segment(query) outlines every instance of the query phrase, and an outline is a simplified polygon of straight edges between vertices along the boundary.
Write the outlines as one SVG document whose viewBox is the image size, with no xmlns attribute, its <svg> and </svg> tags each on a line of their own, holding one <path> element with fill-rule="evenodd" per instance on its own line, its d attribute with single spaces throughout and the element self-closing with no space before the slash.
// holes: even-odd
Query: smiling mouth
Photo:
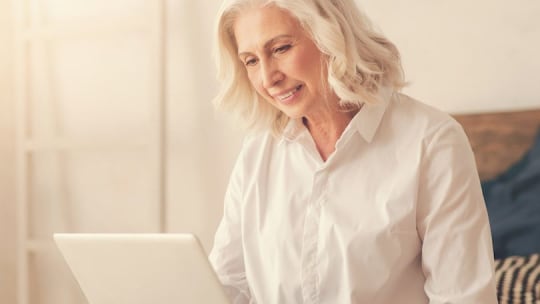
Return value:
<svg viewBox="0 0 540 304">
<path fill-rule="evenodd" d="M 299 85 L 292 90 L 284 94 L 280 95 L 277 96 L 278 99 L 282 101 L 287 99 L 293 95 L 297 92 L 302 88 L 302 85 Z"/>
</svg>

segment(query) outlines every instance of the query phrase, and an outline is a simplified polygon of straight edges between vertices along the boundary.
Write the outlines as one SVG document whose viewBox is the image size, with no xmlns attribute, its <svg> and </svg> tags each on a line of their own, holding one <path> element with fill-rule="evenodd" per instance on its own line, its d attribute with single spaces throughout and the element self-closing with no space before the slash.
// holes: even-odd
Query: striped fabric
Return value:
<svg viewBox="0 0 540 304">
<path fill-rule="evenodd" d="M 540 254 L 534 254 L 529 256 L 514 256 L 502 259 L 495 260 L 497 288 L 499 304 L 540 304 Z"/>
</svg>

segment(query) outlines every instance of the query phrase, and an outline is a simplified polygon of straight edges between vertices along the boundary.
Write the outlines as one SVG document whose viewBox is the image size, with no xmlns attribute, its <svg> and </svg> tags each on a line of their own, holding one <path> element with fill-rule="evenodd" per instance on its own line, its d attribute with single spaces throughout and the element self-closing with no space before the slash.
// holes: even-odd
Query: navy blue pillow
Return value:
<svg viewBox="0 0 540 304">
<path fill-rule="evenodd" d="M 533 145 L 523 158 L 498 177 L 482 182 L 482 188 L 488 212 L 492 233 L 495 257 L 499 259 L 517 255 L 522 256 L 540 252 L 540 128 Z"/>
</svg>

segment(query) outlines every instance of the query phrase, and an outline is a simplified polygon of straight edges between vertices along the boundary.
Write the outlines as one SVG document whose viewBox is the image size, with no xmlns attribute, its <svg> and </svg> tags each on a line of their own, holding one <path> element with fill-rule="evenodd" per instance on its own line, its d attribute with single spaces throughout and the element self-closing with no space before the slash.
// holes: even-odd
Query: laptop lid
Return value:
<svg viewBox="0 0 540 304">
<path fill-rule="evenodd" d="M 229 303 L 222 287 L 197 237 L 192 234 L 55 234 L 53 238 L 90 304 L 152 304 L 205 303 L 224 304 Z"/>
</svg>

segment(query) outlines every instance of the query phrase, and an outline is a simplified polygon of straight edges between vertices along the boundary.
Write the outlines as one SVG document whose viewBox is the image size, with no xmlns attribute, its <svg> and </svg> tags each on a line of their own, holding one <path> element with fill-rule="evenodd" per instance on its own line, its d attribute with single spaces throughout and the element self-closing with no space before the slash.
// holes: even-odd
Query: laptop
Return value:
<svg viewBox="0 0 540 304">
<path fill-rule="evenodd" d="M 180 303 L 189 304 L 205 303 L 224 304 L 230 303 L 197 237 L 192 234 L 56 234 L 53 238 L 90 304 L 176 304 Z"/>
</svg>

